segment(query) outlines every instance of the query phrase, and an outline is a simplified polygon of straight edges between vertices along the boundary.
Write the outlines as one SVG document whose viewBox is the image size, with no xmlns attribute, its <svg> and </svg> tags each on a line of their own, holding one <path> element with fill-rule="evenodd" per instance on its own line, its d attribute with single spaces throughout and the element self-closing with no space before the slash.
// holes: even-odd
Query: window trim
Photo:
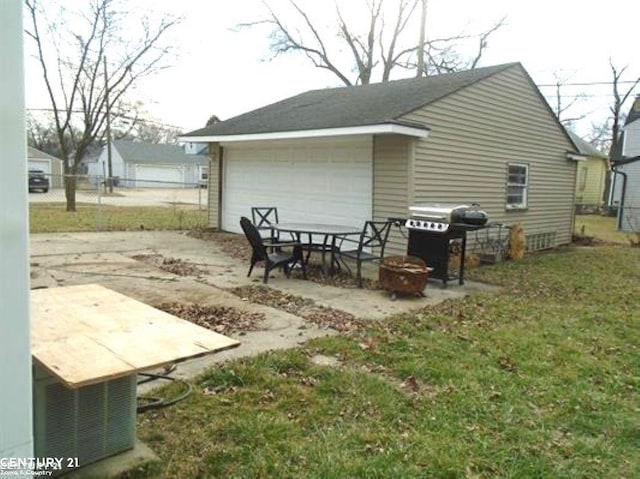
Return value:
<svg viewBox="0 0 640 479">
<path fill-rule="evenodd" d="M 530 169 L 529 164 L 525 163 L 509 162 L 507 165 L 507 172 L 505 196 L 505 209 L 508 211 L 517 211 L 526 210 L 528 207 L 528 192 L 530 180 L 529 178 L 530 174 Z M 525 179 L 524 184 L 518 183 L 513 183 L 509 182 L 510 170 L 511 167 L 519 167 L 525 169 Z M 517 204 L 509 204 L 509 187 L 518 187 L 522 188 L 522 202 Z"/>
</svg>

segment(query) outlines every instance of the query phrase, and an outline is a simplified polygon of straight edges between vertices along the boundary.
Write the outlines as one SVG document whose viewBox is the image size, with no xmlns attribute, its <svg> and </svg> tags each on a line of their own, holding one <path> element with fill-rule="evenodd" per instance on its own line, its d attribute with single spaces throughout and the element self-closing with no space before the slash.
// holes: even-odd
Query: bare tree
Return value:
<svg viewBox="0 0 640 479">
<path fill-rule="evenodd" d="M 60 157 L 61 154 L 59 146 L 58 136 L 52 118 L 44 115 L 35 115 L 29 112 L 26 114 L 27 140 L 28 145 L 53 156 Z"/>
<path fill-rule="evenodd" d="M 177 144 L 179 136 L 183 133 L 182 129 L 153 120 L 143 119 L 137 119 L 134 125 L 126 125 L 126 129 L 114 128 L 112 134 L 114 139 L 123 139 L 156 144 Z"/>
<path fill-rule="evenodd" d="M 474 34 L 460 34 L 449 37 L 431 39 L 425 42 L 425 53 L 426 59 L 423 66 L 425 75 L 430 75 L 448 73 L 464 70 L 474 69 L 478 66 L 483 54 L 488 47 L 489 43 L 489 37 L 506 24 L 506 16 L 499 20 L 487 30 L 483 32 Z M 466 57 L 459 52 L 461 42 L 476 42 L 474 55 L 470 57 Z M 410 68 L 414 66 L 410 61 L 405 67 Z"/>
<path fill-rule="evenodd" d="M 614 101 L 610 108 L 611 117 L 606 122 L 602 129 L 606 132 L 610 133 L 609 140 L 602 140 L 603 143 L 609 145 L 609 162 L 612 167 L 615 167 L 614 158 L 618 151 L 619 146 L 621 125 L 624 123 L 624 105 L 640 82 L 640 77 L 633 81 L 626 91 L 621 91 L 621 78 L 628 67 L 628 65 L 621 68 L 616 67 L 610 57 L 609 64 L 612 75 L 612 85 Z M 607 202 L 610 195 L 611 183 L 609 176 L 605 182 L 605 189 L 603 199 Z M 613 173 L 609 172 L 608 176 Z"/>
<path fill-rule="evenodd" d="M 610 118 L 600 123 L 591 122 L 590 130 L 585 139 L 592 145 L 602 152 L 610 152 L 611 145 L 612 119 Z"/>
<path fill-rule="evenodd" d="M 138 80 L 165 67 L 163 62 L 172 48 L 161 43 L 168 30 L 178 23 L 181 19 L 164 17 L 153 23 L 147 15 L 137 19 L 135 34 L 125 36 L 123 9 L 115 0 L 92 0 L 80 4 L 77 11 L 62 11 L 57 16 L 40 5 L 37 0 L 25 0 L 29 25 L 26 33 L 34 42 L 36 53 L 52 108 L 60 155 L 64 165 L 66 205 L 67 211 L 76 211 L 76 177 L 80 164 L 88 149 L 104 132 L 108 115 L 107 100 L 110 105 L 116 106 L 125 100 L 125 95 Z M 108 52 L 110 63 L 109 72 L 105 82 L 103 65 Z"/>
<path fill-rule="evenodd" d="M 383 0 L 358 0 L 366 6 L 366 22 L 362 18 L 350 24 L 336 2 L 336 22 L 338 30 L 329 34 L 321 29 L 321 24 L 313 19 L 309 12 L 302 8 L 299 0 L 288 0 L 293 14 L 293 20 L 281 11 L 276 12 L 268 0 L 263 0 L 267 13 L 267 19 L 241 24 L 240 28 L 264 25 L 272 27 L 270 35 L 273 56 L 295 52 L 304 54 L 315 67 L 330 71 L 346 85 L 372 83 L 374 70 L 378 67 L 381 71 L 380 79 L 384 82 L 390 79 L 392 71 L 398 67 L 417 71 L 418 75 L 447 72 L 476 67 L 488 45 L 488 37 L 505 23 L 504 17 L 488 30 L 479 34 L 462 34 L 446 38 L 426 40 L 425 27 L 428 0 L 397 0 L 390 2 Z M 456 43 L 465 40 L 478 40 L 477 51 L 471 58 L 463 58 L 456 49 Z M 366 23 L 366 30 L 358 30 L 353 26 Z M 416 40 L 414 26 L 420 30 L 420 37 Z M 385 23 L 385 17 L 393 20 L 390 25 Z M 414 14 L 420 5 L 421 15 Z M 343 52 L 345 50 L 349 52 L 348 60 Z M 339 42 L 335 43 L 336 32 Z"/>
<path fill-rule="evenodd" d="M 569 97 L 563 94 L 563 90 L 565 90 L 570 79 L 565 76 L 561 76 L 558 72 L 554 72 L 554 76 L 555 82 L 554 87 L 555 89 L 552 107 L 559 121 L 570 128 L 574 123 L 584 119 L 587 115 L 586 113 L 568 117 L 567 115 L 571 108 L 578 104 L 586 98 L 586 95 L 582 92 Z"/>
<path fill-rule="evenodd" d="M 221 120 L 217 115 L 213 114 L 208 118 L 208 119 L 205 126 L 207 127 L 212 125 L 221 121 Z"/>
<path fill-rule="evenodd" d="M 610 111 L 612 115 L 611 138 L 610 160 L 612 159 L 612 155 L 617 151 L 620 134 L 621 125 L 623 122 L 623 106 L 632 94 L 635 89 L 640 82 L 640 77 L 634 80 L 625 92 L 620 90 L 621 77 L 629 66 L 627 65 L 621 68 L 616 67 L 610 57 L 609 62 L 612 75 L 612 82 L 614 101 L 610 107 Z"/>
</svg>

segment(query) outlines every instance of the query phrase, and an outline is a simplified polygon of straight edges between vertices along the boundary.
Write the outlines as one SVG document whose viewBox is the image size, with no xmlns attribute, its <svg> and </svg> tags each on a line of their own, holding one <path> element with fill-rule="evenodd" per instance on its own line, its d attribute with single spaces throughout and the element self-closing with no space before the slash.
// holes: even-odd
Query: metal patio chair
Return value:
<svg viewBox="0 0 640 479">
<path fill-rule="evenodd" d="M 267 239 L 271 243 L 279 241 L 279 236 L 277 231 L 271 225 L 279 223 L 278 215 L 278 211 L 277 207 L 251 207 L 251 211 L 253 223 L 256 227 L 262 237 Z M 266 237 L 262 234 L 264 232 L 268 233 Z"/>
<path fill-rule="evenodd" d="M 359 287 L 362 288 L 363 283 L 361 273 L 362 263 L 380 260 L 384 257 L 384 252 L 390 229 L 393 223 L 392 221 L 366 221 L 363 229 L 358 240 L 347 236 L 341 237 L 337 252 L 338 258 L 351 274 L 351 270 L 345 259 L 349 259 L 356 262 L 357 272 L 357 279 Z M 342 249 L 346 245 L 351 244 L 351 249 Z"/>
<path fill-rule="evenodd" d="M 247 218 L 243 216 L 240 220 L 240 224 L 243 231 L 252 248 L 252 254 L 250 262 L 250 267 L 247 276 L 249 277 L 256 263 L 260 261 L 265 261 L 265 267 L 263 281 L 265 284 L 268 282 L 269 274 L 274 268 L 282 268 L 286 276 L 290 277 L 291 269 L 299 262 L 301 266 L 303 274 L 303 278 L 307 280 L 306 269 L 302 256 L 301 244 L 297 242 L 291 242 L 275 243 L 269 242 L 265 243 L 265 238 L 261 237 L 258 228 Z M 281 248 L 291 246 L 293 251 L 286 251 Z M 267 246 L 275 248 L 272 253 L 268 253 Z"/>
</svg>

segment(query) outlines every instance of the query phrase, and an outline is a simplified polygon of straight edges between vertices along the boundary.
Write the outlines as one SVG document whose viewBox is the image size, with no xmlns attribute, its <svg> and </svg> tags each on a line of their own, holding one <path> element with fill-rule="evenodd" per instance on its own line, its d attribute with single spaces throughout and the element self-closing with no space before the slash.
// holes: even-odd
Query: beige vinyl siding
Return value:
<svg viewBox="0 0 640 479">
<path fill-rule="evenodd" d="M 374 138 L 373 152 L 374 156 L 373 167 L 373 220 L 382 221 L 390 217 L 407 217 L 410 200 L 409 180 L 410 174 L 410 164 L 413 151 L 413 140 L 407 137 L 398 135 L 379 135 Z M 396 228 L 392 228 L 385 255 L 396 254 L 406 254 L 406 241 Z"/>
<path fill-rule="evenodd" d="M 598 206 L 602 204 L 607 168 L 607 164 L 605 159 L 594 157 L 589 157 L 584 161 L 578 163 L 578 176 L 576 184 L 576 203 L 584 205 L 594 205 Z M 586 180 L 583 186 L 580 172 L 583 168 L 586 169 Z"/>
<path fill-rule="evenodd" d="M 564 156 L 573 147 L 557 122 L 519 66 L 515 66 L 407 115 L 403 119 L 424 124 L 432 128 L 429 137 L 418 140 L 415 152 L 414 178 L 415 202 L 464 203 L 478 202 L 489 214 L 492 222 L 501 222 L 510 225 L 523 221 L 525 234 L 556 233 L 556 244 L 570 243 L 572 228 L 576 165 Z M 527 210 L 505 211 L 507 168 L 508 163 L 527 164 L 529 169 Z"/>
<path fill-rule="evenodd" d="M 219 228 L 220 208 L 220 189 L 221 185 L 220 180 L 220 160 L 221 150 L 218 143 L 209 143 L 209 153 L 207 194 L 208 204 L 208 226 L 211 228 Z"/>
</svg>

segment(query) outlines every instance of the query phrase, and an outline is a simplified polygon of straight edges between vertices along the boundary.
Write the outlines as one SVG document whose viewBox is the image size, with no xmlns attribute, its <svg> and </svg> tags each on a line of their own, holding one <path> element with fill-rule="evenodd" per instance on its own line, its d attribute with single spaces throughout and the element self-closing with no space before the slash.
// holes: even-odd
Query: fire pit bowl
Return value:
<svg viewBox="0 0 640 479">
<path fill-rule="evenodd" d="M 391 299 L 395 300 L 398 293 L 424 296 L 423 291 L 427 284 L 428 274 L 434 268 L 429 268 L 423 260 L 417 257 L 411 256 L 390 256 L 382 260 L 379 267 L 379 281 L 382 287 L 391 293 Z"/>
</svg>

